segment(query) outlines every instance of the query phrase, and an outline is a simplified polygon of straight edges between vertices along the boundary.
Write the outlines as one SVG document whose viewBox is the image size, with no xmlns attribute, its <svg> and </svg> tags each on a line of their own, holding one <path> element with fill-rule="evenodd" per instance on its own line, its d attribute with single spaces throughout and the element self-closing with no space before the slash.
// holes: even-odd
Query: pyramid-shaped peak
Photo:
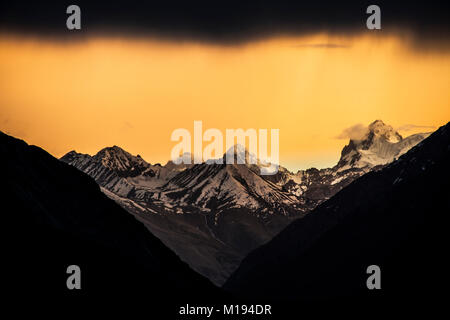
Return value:
<svg viewBox="0 0 450 320">
<path fill-rule="evenodd" d="M 248 153 L 248 151 L 245 146 L 244 146 L 241 144 L 236 144 L 234 145 L 228 149 L 226 153 L 230 152 L 241 153 Z"/>
<path fill-rule="evenodd" d="M 114 145 L 114 146 L 101 149 L 93 158 L 98 161 L 101 161 L 103 165 L 112 170 L 119 172 L 125 172 L 130 173 L 130 175 L 136 174 L 138 172 L 142 172 L 150 166 L 148 163 L 139 156 L 135 156 L 126 151 L 118 146 Z"/>
<path fill-rule="evenodd" d="M 129 153 L 122 148 L 116 145 L 115 145 L 111 147 L 106 147 L 99 151 L 100 152 L 104 151 L 116 153 Z"/>
<path fill-rule="evenodd" d="M 133 155 L 122 148 L 116 145 L 115 145 L 111 147 L 106 147 L 100 150 L 95 156 L 95 157 L 106 158 L 116 158 L 141 159 L 141 157 L 139 156 L 133 156 Z"/>
<path fill-rule="evenodd" d="M 126 151 L 121 148 L 117 146 L 112 146 L 114 147 L 106 147 L 97 152 L 94 156 L 94 158 L 100 160 L 104 160 L 118 158 L 129 158 Z"/>
<path fill-rule="evenodd" d="M 243 163 L 252 164 L 256 164 L 258 163 L 258 159 L 256 155 L 254 153 L 250 153 L 246 148 L 246 147 L 240 144 L 235 144 L 227 150 L 223 157 L 225 161 L 225 163 L 228 163 L 227 158 L 229 159 L 233 159 L 234 157 L 234 163 L 245 164 Z"/>
<path fill-rule="evenodd" d="M 378 119 L 376 120 L 369 125 L 385 125 L 385 124 L 382 120 Z"/>
</svg>

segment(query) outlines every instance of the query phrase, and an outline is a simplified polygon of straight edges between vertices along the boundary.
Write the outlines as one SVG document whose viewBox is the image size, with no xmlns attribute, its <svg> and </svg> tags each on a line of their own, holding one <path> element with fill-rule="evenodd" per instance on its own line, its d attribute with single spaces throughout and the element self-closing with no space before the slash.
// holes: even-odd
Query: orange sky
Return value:
<svg viewBox="0 0 450 320">
<path fill-rule="evenodd" d="M 0 35 L 0 130 L 39 146 L 58 157 L 71 150 L 92 154 L 106 146 L 118 145 L 152 163 L 165 163 L 170 157 L 170 150 L 177 143 L 169 141 L 172 131 L 177 128 L 193 129 L 193 120 L 202 120 L 204 128 L 280 129 L 280 164 L 292 169 L 332 166 L 337 162 L 341 149 L 348 141 L 336 139 L 343 129 L 358 123 L 367 124 L 378 118 L 396 127 L 408 124 L 439 127 L 450 119 L 450 55 L 442 52 L 417 52 L 394 36 L 379 38 L 367 37 L 333 38 L 322 35 L 299 38 L 274 39 L 233 47 L 188 43 L 161 42 L 141 39 L 97 38 L 79 42 L 56 42 Z M 339 48 L 325 48 L 317 44 L 340 44 Z M 404 135 L 431 129 L 418 129 L 414 131 L 399 131 Z"/>
</svg>

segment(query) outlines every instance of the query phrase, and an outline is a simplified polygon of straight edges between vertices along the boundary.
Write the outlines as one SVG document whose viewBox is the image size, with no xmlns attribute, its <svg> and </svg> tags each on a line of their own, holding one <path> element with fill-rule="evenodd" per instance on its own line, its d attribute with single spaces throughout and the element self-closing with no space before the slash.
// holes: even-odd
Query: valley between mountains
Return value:
<svg viewBox="0 0 450 320">
<path fill-rule="evenodd" d="M 257 164 L 184 164 L 176 165 L 170 161 L 164 165 L 148 163 L 138 155 L 134 156 L 117 146 L 104 148 L 93 156 L 72 151 L 62 157 L 61 161 L 73 166 L 94 178 L 106 195 L 132 214 L 168 247 L 193 269 L 208 278 L 218 286 L 224 284 L 246 256 L 255 249 L 268 242 L 293 221 L 302 218 L 315 208 L 364 174 L 382 169 L 430 135 L 426 133 L 415 134 L 404 138 L 389 125 L 377 120 L 369 125 L 367 132 L 361 140 L 351 140 L 342 150 L 339 162 L 333 168 L 302 170 L 294 173 L 280 166 L 277 174 L 270 176 L 262 176 Z M 243 146 L 235 146 L 233 152 L 239 157 L 251 157 Z"/>
</svg>

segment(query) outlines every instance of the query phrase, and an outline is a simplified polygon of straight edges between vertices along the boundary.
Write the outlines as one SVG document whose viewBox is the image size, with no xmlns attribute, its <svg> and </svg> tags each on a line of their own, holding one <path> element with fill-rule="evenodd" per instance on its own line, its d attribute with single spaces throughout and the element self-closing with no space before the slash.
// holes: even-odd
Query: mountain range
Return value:
<svg viewBox="0 0 450 320">
<path fill-rule="evenodd" d="M 391 127 L 378 120 L 369 125 L 366 134 L 359 140 L 352 140 L 343 148 L 339 162 L 333 168 L 300 170 L 296 174 L 280 166 L 277 175 L 262 176 L 258 165 L 248 163 L 242 164 L 218 164 L 204 163 L 192 165 L 176 165 L 170 161 L 165 165 L 147 163 L 139 156 L 134 156 L 117 146 L 105 148 L 92 156 L 71 151 L 60 159 L 88 174 L 98 183 L 105 194 L 131 213 L 167 246 L 196 271 L 207 277 L 217 285 L 222 285 L 236 269 L 247 254 L 270 240 L 293 221 L 303 217 L 321 203 L 331 197 L 354 180 L 368 172 L 381 169 L 427 137 L 429 133 L 417 134 L 404 138 Z M 249 153 L 240 145 L 227 152 L 234 152 L 236 157 L 249 158 Z"/>
<path fill-rule="evenodd" d="M 153 314 L 158 307 L 165 317 L 171 317 L 183 304 L 270 303 L 276 319 L 289 318 L 294 314 L 336 315 L 337 310 L 363 312 L 383 312 L 397 310 L 403 315 L 426 309 L 429 315 L 446 303 L 446 296 L 439 290 L 446 288 L 447 258 L 447 215 L 450 210 L 448 191 L 450 187 L 450 122 L 404 153 L 392 155 L 394 161 L 376 165 L 308 212 L 295 218 L 295 213 L 279 214 L 293 219 L 290 224 L 263 245 L 250 252 L 226 281 L 221 290 L 194 271 L 149 231 L 149 223 L 140 212 L 122 210 L 126 200 L 132 206 L 139 205 L 128 198 L 120 197 L 100 186 L 87 174 L 54 158 L 43 150 L 0 132 L 0 155 L 3 234 L 7 236 L 2 264 L 5 269 L 3 287 L 10 300 L 56 303 L 62 299 L 75 306 L 84 298 L 98 305 L 99 298 L 104 298 L 110 311 L 130 300 L 134 308 L 143 308 Z M 164 172 L 159 165 L 149 167 L 140 157 L 134 157 L 132 166 L 127 154 L 122 157 L 106 158 L 105 165 L 120 166 L 119 174 L 128 181 L 143 176 L 156 177 L 160 174 L 174 175 L 168 181 L 197 167 L 187 166 L 174 172 L 169 163 Z M 196 234 L 207 234 L 202 220 L 187 219 L 202 216 L 198 213 L 180 213 L 174 212 L 145 214 L 162 220 L 150 220 L 161 233 L 175 226 L 174 221 L 185 227 L 186 240 L 193 240 Z M 82 290 L 68 290 L 66 286 L 66 268 L 74 263 L 82 269 Z M 377 265 L 381 271 L 381 290 L 369 290 L 366 285 L 367 267 Z M 361 155 L 355 162 L 363 160 L 371 146 L 362 140 L 358 143 L 349 141 Z M 236 211 L 236 219 L 257 216 L 256 211 Z M 277 187 L 290 172 L 282 172 L 270 182 Z M 390 141 L 385 137 L 375 135 L 372 141 L 380 139 L 392 144 L 397 144 L 408 138 Z M 337 176 L 341 165 L 316 171 L 322 172 L 335 171 Z M 167 182 L 156 188 L 165 191 Z M 175 230 L 174 235 L 182 236 L 181 230 Z M 185 245 L 197 250 L 192 242 Z M 225 168 L 227 173 L 235 174 L 232 169 Z M 103 160 L 109 152 L 105 152 L 99 159 Z M 221 214 L 230 214 L 227 208 Z M 282 193 L 290 193 L 281 187 Z M 218 252 L 226 246 L 217 247 Z"/>
</svg>

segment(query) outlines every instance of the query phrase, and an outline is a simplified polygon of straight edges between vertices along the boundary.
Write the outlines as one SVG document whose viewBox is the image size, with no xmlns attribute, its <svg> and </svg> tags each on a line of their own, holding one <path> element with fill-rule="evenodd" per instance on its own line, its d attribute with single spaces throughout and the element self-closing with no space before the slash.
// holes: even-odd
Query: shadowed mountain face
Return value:
<svg viewBox="0 0 450 320">
<path fill-rule="evenodd" d="M 247 298 L 291 299 L 308 299 L 341 298 L 346 301 L 358 301 L 370 297 L 376 297 L 386 301 L 416 301 L 420 304 L 430 301 L 438 302 L 442 298 L 437 291 L 443 284 L 448 272 L 446 259 L 448 226 L 445 222 L 450 211 L 449 191 L 450 187 L 450 124 L 446 124 L 397 160 L 381 170 L 368 173 L 355 181 L 331 198 L 321 204 L 304 218 L 294 222 L 268 243 L 249 254 L 225 285 L 226 289 Z M 378 265 L 381 269 L 381 290 L 367 290 L 366 281 L 369 276 L 366 272 L 369 265 Z M 374 302 L 373 309 L 379 306 Z"/>
<path fill-rule="evenodd" d="M 91 298 L 105 296 L 150 298 L 157 295 L 161 302 L 175 303 L 182 298 L 184 302 L 197 298 L 216 297 L 216 288 L 207 280 L 193 271 L 146 229 L 144 225 L 102 193 L 94 180 L 82 172 L 54 158 L 41 149 L 6 135 L 0 132 L 0 166 L 2 170 L 2 227 L 12 233 L 1 261 L 6 268 L 7 290 L 22 295 L 34 294 L 36 299 L 44 299 L 48 296 L 60 297 L 78 295 Z M 66 286 L 66 268 L 73 264 L 81 267 L 81 290 L 69 291 Z"/>
<path fill-rule="evenodd" d="M 388 125 L 378 120 L 370 124 L 366 136 L 359 141 L 351 141 L 343 150 L 341 160 L 335 167 L 320 170 L 313 168 L 293 173 L 280 166 L 277 175 L 260 175 L 260 164 L 250 164 L 248 159 L 253 156 L 241 146 L 234 147 L 226 153 L 233 152 L 232 157 L 242 160 L 243 164 L 215 164 L 176 165 L 170 162 L 166 166 L 148 164 L 141 157 L 132 155 L 117 146 L 103 149 L 93 156 L 82 154 L 72 151 L 60 159 L 89 174 L 101 186 L 104 193 L 130 212 L 195 270 L 221 286 L 248 253 L 268 241 L 295 219 L 301 218 L 308 212 L 365 173 L 377 169 L 390 162 L 429 135 L 426 133 L 403 138 Z"/>
</svg>

